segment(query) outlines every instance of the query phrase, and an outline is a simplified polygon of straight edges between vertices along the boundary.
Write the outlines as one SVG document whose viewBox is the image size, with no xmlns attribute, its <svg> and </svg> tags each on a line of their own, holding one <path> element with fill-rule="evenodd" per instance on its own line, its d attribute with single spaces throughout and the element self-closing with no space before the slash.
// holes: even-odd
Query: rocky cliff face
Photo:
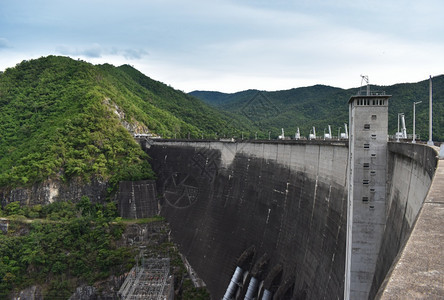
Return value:
<svg viewBox="0 0 444 300">
<path fill-rule="evenodd" d="M 39 286 L 32 286 L 28 288 L 17 293 L 18 294 L 13 295 L 12 300 L 44 300 L 41 289 Z"/>
<path fill-rule="evenodd" d="M 32 186 L 27 188 L 17 188 L 10 190 L 4 189 L 0 191 L 0 196 L 2 207 L 9 203 L 17 201 L 24 205 L 47 204 L 60 200 L 71 200 L 75 202 L 79 200 L 82 196 L 86 196 L 90 198 L 92 202 L 99 202 L 105 199 L 108 186 L 107 183 L 95 179 L 88 183 L 83 182 L 80 180 L 73 180 L 67 183 L 64 183 L 58 180 L 49 180 Z"/>
</svg>

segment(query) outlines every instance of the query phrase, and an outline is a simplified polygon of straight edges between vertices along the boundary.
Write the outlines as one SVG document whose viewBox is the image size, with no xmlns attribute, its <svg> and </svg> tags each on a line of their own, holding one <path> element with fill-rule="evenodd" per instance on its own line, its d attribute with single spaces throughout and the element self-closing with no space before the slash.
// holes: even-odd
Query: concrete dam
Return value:
<svg viewBox="0 0 444 300">
<path fill-rule="evenodd" d="M 142 146 L 152 158 L 150 162 L 158 177 L 156 181 L 157 193 L 161 195 L 161 213 L 170 224 L 173 238 L 198 275 L 205 283 L 214 299 L 342 299 L 344 295 L 344 275 L 346 251 L 347 216 L 347 172 L 349 161 L 348 141 L 246 141 L 230 142 L 199 140 L 140 140 Z M 387 196 L 385 213 L 386 223 L 377 260 L 372 270 L 373 278 L 362 278 L 370 283 L 369 299 L 382 298 L 392 299 L 389 290 L 395 291 L 399 282 L 393 279 L 397 260 L 402 260 L 401 251 L 408 240 L 432 182 L 438 162 L 437 153 L 433 148 L 416 144 L 389 143 L 387 158 Z M 433 295 L 444 295 L 442 267 L 432 280 L 438 281 Z M 370 214 L 372 204 L 368 202 Z"/>
</svg>

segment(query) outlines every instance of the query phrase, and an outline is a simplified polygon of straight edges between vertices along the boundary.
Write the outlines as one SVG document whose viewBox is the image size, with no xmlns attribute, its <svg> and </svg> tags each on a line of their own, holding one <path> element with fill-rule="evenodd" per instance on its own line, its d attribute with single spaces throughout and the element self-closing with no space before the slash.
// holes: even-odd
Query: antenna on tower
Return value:
<svg viewBox="0 0 444 300">
<path fill-rule="evenodd" d="M 368 75 L 360 75 L 361 77 L 361 88 L 362 90 L 363 82 L 364 81 L 365 81 L 367 85 L 366 94 L 368 97 L 370 94 L 370 88 L 369 79 Z"/>
</svg>

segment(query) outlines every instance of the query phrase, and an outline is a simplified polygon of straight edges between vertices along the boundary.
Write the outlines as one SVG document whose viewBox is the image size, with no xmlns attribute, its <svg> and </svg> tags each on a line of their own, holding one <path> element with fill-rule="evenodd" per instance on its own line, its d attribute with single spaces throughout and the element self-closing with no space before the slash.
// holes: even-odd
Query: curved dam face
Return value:
<svg viewBox="0 0 444 300">
<path fill-rule="evenodd" d="M 346 243 L 348 142 L 278 141 L 251 141 L 243 143 L 208 141 L 180 141 L 160 140 L 150 142 L 148 153 L 152 158 L 151 163 L 157 175 L 157 192 L 162 195 L 161 214 L 166 217 L 171 226 L 173 238 L 194 269 L 207 286 L 213 299 L 222 299 L 226 294 L 241 299 L 265 299 L 268 291 L 277 299 L 342 299 L 344 295 L 344 279 Z M 408 274 L 400 273 L 397 262 L 406 265 L 402 258 L 410 253 L 404 249 L 410 238 L 418 238 L 412 233 L 416 223 L 420 221 L 425 199 L 432 183 L 439 186 L 433 179 L 438 163 L 436 150 L 423 145 L 398 143 L 389 143 L 387 159 L 387 190 L 384 232 L 380 238 L 381 244 L 368 299 L 390 299 L 403 292 L 406 297 L 433 290 L 437 297 L 444 292 L 442 285 L 443 271 L 438 258 L 428 258 L 427 270 L 433 270 L 423 282 L 416 278 L 408 283 L 409 289 L 415 289 L 415 294 L 404 292 L 408 290 L 402 283 Z M 417 290 L 412 286 L 413 282 L 419 282 Z M 424 288 L 430 281 L 434 288 Z M 407 273 L 417 274 L 410 269 Z"/>
<path fill-rule="evenodd" d="M 267 142 L 231 143 L 198 141 L 194 142 L 164 142 L 152 144 L 148 152 L 152 159 L 151 163 L 158 177 L 157 184 L 158 192 L 163 194 L 162 213 L 170 224 L 174 239 L 197 273 L 205 282 L 214 300 L 222 298 L 237 267 L 242 267 L 243 276 L 241 284 L 245 288 L 238 288 L 236 294 L 245 295 L 251 276 L 259 281 L 254 295 L 262 295 L 265 288 L 282 298 L 339 299 L 343 297 L 345 252 L 347 191 L 346 187 L 348 147 L 343 143 L 329 144 L 325 143 Z"/>
<path fill-rule="evenodd" d="M 403 250 L 407 242 L 412 236 L 412 232 L 417 222 L 430 222 L 430 217 L 423 207 L 434 180 L 436 185 L 442 186 L 442 179 L 434 177 L 438 164 L 437 152 L 433 148 L 423 145 L 417 144 L 395 143 L 388 143 L 388 174 L 386 210 L 386 225 L 376 266 L 369 298 L 375 298 L 390 299 L 397 298 L 401 299 L 434 297 L 441 298 L 444 294 L 444 277 L 443 262 L 433 257 L 433 246 L 429 245 L 420 251 L 428 262 L 426 267 L 427 271 L 421 270 L 424 266 L 417 261 L 411 260 L 407 262 L 398 258 L 401 253 L 408 254 L 410 250 Z M 410 270 L 402 274 L 393 274 L 393 269 L 397 268 L 398 263 L 402 265 L 409 265 Z M 421 274 L 421 271 L 425 275 L 411 279 L 407 273 Z M 436 235 L 434 240 L 429 242 L 439 245 L 440 241 Z M 421 238 L 422 233 L 416 233 L 413 239 Z M 388 282 L 396 282 L 403 287 L 401 289 L 395 284 Z M 409 295 L 408 290 L 417 290 Z M 418 216 L 423 211 L 422 219 Z M 428 227 L 426 231 L 432 231 Z M 441 199 L 435 200 L 440 203 Z"/>
</svg>

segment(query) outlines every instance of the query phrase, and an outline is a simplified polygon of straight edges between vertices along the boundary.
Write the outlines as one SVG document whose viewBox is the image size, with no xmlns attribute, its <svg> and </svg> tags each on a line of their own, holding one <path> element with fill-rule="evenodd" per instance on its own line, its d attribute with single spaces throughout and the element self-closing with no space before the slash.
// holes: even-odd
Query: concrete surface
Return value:
<svg viewBox="0 0 444 300">
<path fill-rule="evenodd" d="M 259 280 L 274 283 L 272 293 L 282 299 L 343 299 L 345 254 L 348 148 L 345 143 L 329 142 L 260 141 L 232 143 L 213 141 L 153 141 L 146 150 L 152 158 L 151 163 L 157 175 L 157 193 L 163 195 L 161 214 L 165 216 L 170 224 L 173 238 L 199 276 L 205 281 L 213 299 L 221 299 L 240 260 L 247 250 L 251 252 L 250 259 L 241 266 L 249 271 L 265 255 L 270 258 Z M 439 299 L 444 297 L 443 282 L 443 253 L 444 237 L 441 230 L 444 219 L 444 171 L 443 160 L 436 174 L 437 152 L 428 146 L 389 142 L 386 216 L 387 222 L 372 284 L 372 297 L 384 299 Z M 237 294 L 245 295 L 250 276 L 246 273 Z"/>
<path fill-rule="evenodd" d="M 393 262 L 398 254 L 402 249 L 410 235 L 420 210 L 423 204 L 432 182 L 437 163 L 436 152 L 433 148 L 419 144 L 398 143 L 392 142 L 388 146 L 388 172 L 386 214 L 387 219 L 375 272 L 369 299 L 373 299 L 385 278 Z"/>
<path fill-rule="evenodd" d="M 349 101 L 349 122 L 350 126 L 349 143 L 349 183 L 348 189 L 347 244 L 344 299 L 367 299 L 371 289 L 386 222 L 385 214 L 387 189 L 387 153 L 388 109 L 389 95 L 357 95 L 351 97 Z"/>
<path fill-rule="evenodd" d="M 398 256 L 375 299 L 444 299 L 444 233 L 443 229 L 444 219 L 444 160 L 439 160 L 432 184 L 420 211 L 412 232 L 404 248 Z"/>
<path fill-rule="evenodd" d="M 221 299 L 236 268 L 236 263 L 246 249 L 252 247 L 254 255 L 250 264 L 246 264 L 246 270 L 250 270 L 266 254 L 270 260 L 262 273 L 261 282 L 280 265 L 282 269 L 282 276 L 275 281 L 273 293 L 285 297 L 307 297 L 311 299 L 342 299 L 343 286 L 346 208 L 346 174 L 348 149 L 344 144 L 273 142 L 227 143 L 215 142 L 169 142 L 154 142 L 148 152 L 152 159 L 151 163 L 158 177 L 157 184 L 158 192 L 164 195 L 161 214 L 165 216 L 170 224 L 174 240 L 200 277 L 205 281 L 213 299 Z M 246 275 L 239 293 L 245 295 L 251 276 Z"/>
<path fill-rule="evenodd" d="M 156 188 L 155 182 L 152 180 L 143 180 L 139 181 L 123 181 L 119 182 L 119 188 L 117 195 L 118 210 L 121 217 L 126 218 L 134 219 L 147 218 L 155 216 L 158 214 L 158 210 Z"/>
</svg>

